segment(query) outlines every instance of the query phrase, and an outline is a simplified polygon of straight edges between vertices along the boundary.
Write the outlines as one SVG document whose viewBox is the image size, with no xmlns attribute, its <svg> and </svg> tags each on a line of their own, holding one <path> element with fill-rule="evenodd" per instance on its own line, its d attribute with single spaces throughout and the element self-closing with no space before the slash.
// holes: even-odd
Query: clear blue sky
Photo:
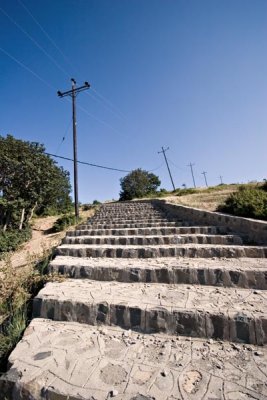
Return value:
<svg viewBox="0 0 267 400">
<path fill-rule="evenodd" d="M 74 77 L 81 86 L 85 80 L 91 83 L 93 89 L 78 96 L 78 156 L 80 160 L 128 170 L 140 168 L 154 171 L 161 178 L 163 188 L 172 189 L 162 154 L 157 154 L 162 146 L 171 147 L 167 153 L 176 186 L 180 188 L 183 183 L 192 186 L 189 162 L 195 163 L 194 169 L 197 186 L 204 186 L 202 171 L 206 171 L 209 185 L 217 185 L 221 174 L 225 183 L 244 182 L 266 178 L 267 146 L 267 0 L 56 0 L 1 0 L 0 21 L 1 49 L 0 53 L 1 107 L 1 135 L 13 134 L 16 138 L 44 143 L 48 152 L 72 158 L 71 102 L 57 97 L 57 90 L 70 90 L 70 78 Z M 126 174 L 83 166 L 79 166 L 79 197 L 82 202 L 117 198 L 120 188 L 119 179 Z M 58 160 L 60 164 L 72 172 L 72 162 Z M 59 148 L 63 136 L 67 137 Z M 32 71 L 25 69 L 19 62 Z"/>
</svg>

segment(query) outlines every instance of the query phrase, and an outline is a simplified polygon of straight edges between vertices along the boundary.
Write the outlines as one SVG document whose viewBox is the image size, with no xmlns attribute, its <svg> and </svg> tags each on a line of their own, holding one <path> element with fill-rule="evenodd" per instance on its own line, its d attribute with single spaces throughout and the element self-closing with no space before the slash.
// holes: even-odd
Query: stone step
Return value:
<svg viewBox="0 0 267 400">
<path fill-rule="evenodd" d="M 242 257 L 265 258 L 267 257 L 267 247 L 253 246 L 221 245 L 198 245 L 194 244 L 182 245 L 158 245 L 154 246 L 150 245 L 145 247 L 128 245 L 128 246 L 95 245 L 75 244 L 64 244 L 57 247 L 56 252 L 57 255 L 62 255 L 78 257 L 100 257 L 123 258 L 146 258 L 169 257 L 188 257 L 209 258 L 216 257 L 237 258 Z"/>
<path fill-rule="evenodd" d="M 174 400 L 178 399 L 191 400 L 234 400 L 249 399 L 266 400 L 267 349 L 258 346 L 199 339 L 192 340 L 188 337 L 176 337 L 160 334 L 147 335 L 131 331 L 126 331 L 118 327 L 94 327 L 82 324 L 59 322 L 40 319 L 34 319 L 26 330 L 23 338 L 9 357 L 9 370 L 0 380 L 1 399 L 15 400 L 30 399 L 63 400 L 106 400 L 114 397 L 118 400 Z"/>
<path fill-rule="evenodd" d="M 215 286 L 234 287 L 247 288 L 267 290 L 267 259 L 229 259 L 225 260 L 217 259 L 194 259 L 190 260 L 182 258 L 137 259 L 135 260 L 104 258 L 83 258 L 63 256 L 57 256 L 49 265 L 49 272 L 54 273 L 64 274 L 71 278 L 80 279 L 87 279 L 103 281 L 134 282 L 181 284 L 192 284 Z"/>
<path fill-rule="evenodd" d="M 166 221 L 168 222 L 164 222 L 160 223 L 159 222 L 151 223 L 137 223 L 139 222 L 133 223 L 98 223 L 94 224 L 94 223 L 90 224 L 89 222 L 86 224 L 82 224 L 77 226 L 77 229 L 120 229 L 129 228 L 127 229 L 135 228 L 139 228 L 160 227 L 172 227 L 181 226 L 185 226 L 189 225 L 184 222 L 180 221 Z"/>
<path fill-rule="evenodd" d="M 165 222 L 171 220 L 167 218 L 162 216 L 158 217 L 151 217 L 139 215 L 135 216 L 131 216 L 115 217 L 110 216 L 108 217 L 100 217 L 96 216 L 89 219 L 88 218 L 88 222 L 94 221 L 92 222 L 107 223 L 127 223 L 142 222 L 146 223 L 157 222 Z"/>
<path fill-rule="evenodd" d="M 123 223 L 125 224 L 130 223 L 155 223 L 168 222 L 168 219 L 166 218 L 151 218 L 151 219 L 144 217 L 135 217 L 133 218 L 121 218 L 123 219 L 115 218 L 106 219 L 98 218 L 92 218 L 88 220 L 88 223 L 95 223 L 93 224 L 102 223 L 118 224 Z"/>
<path fill-rule="evenodd" d="M 133 283 L 103 282 L 87 280 L 69 279 L 63 282 L 50 282 L 38 293 L 33 302 L 33 317 L 38 317 L 61 321 L 70 321 L 95 325 L 101 324 L 121 326 L 126 329 L 132 329 L 147 333 L 162 332 L 169 334 L 220 339 L 262 345 L 267 343 L 267 296 L 265 292 L 247 289 L 218 288 L 206 286 Z"/>
<path fill-rule="evenodd" d="M 68 236 L 88 236 L 86 235 L 95 236 L 126 236 L 149 235 L 158 235 L 191 234 L 213 234 L 211 235 L 219 234 L 224 235 L 230 232 L 225 227 L 207 226 L 190 226 L 188 227 L 158 227 L 142 228 L 120 229 L 83 229 L 85 230 L 78 229 L 71 231 L 69 231 L 65 234 Z"/>
<path fill-rule="evenodd" d="M 130 245 L 139 246 L 162 245 L 183 244 L 187 244 L 191 243 L 196 244 L 204 244 L 229 245 L 233 244 L 238 245 L 242 245 L 242 240 L 239 236 L 235 235 L 198 235 L 177 235 L 145 236 L 81 236 L 73 237 L 67 236 L 63 239 L 62 243 L 67 244 L 72 244 L 115 245 L 121 245 L 126 246 Z"/>
<path fill-rule="evenodd" d="M 138 210 L 132 211 L 120 211 L 116 210 L 112 211 L 111 210 L 107 211 L 101 211 L 101 210 L 95 213 L 95 215 L 102 216 L 122 216 L 129 215 L 127 216 L 137 215 L 141 215 L 141 214 L 149 216 L 162 216 L 163 214 L 163 212 L 155 209 L 150 209 L 152 210 L 146 210 L 142 211 Z"/>
</svg>

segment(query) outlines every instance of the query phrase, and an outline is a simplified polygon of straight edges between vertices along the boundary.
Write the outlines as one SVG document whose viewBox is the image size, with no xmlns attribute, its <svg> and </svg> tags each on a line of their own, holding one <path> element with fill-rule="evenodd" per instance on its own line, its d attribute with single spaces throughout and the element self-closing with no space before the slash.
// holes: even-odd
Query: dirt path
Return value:
<svg viewBox="0 0 267 400">
<path fill-rule="evenodd" d="M 0 261 L 0 267 L 4 265 L 6 262 L 8 260 L 14 268 L 19 268 L 27 265 L 37 261 L 50 249 L 59 245 L 62 239 L 66 235 L 66 230 L 58 233 L 50 233 L 50 229 L 51 229 L 54 223 L 60 216 L 50 216 L 46 217 L 38 218 L 34 219 L 32 227 L 32 238 L 28 242 L 24 243 L 20 249 L 14 252 L 8 254 L 4 260 Z M 92 211 L 81 212 L 82 219 L 85 219 L 92 215 Z M 72 228 L 69 226 L 68 230 Z"/>
</svg>

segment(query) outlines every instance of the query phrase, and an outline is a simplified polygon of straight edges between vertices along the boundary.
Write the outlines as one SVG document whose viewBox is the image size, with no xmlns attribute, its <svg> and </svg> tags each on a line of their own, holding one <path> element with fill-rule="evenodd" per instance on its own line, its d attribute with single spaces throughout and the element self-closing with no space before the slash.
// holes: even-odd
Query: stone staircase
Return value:
<svg viewBox="0 0 267 400">
<path fill-rule="evenodd" d="M 267 341 L 267 250 L 266 246 L 246 245 L 242 236 L 223 226 L 198 226 L 182 219 L 172 220 L 150 201 L 105 204 L 86 224 L 79 225 L 75 231 L 69 231 L 50 266 L 50 271 L 68 275 L 67 281 L 47 283 L 34 300 L 32 321 L 21 341 L 10 356 L 10 369 L 0 381 L 0 399 L 103 400 L 111 398 L 130 400 L 210 400 L 267 399 L 267 352 L 264 346 Z"/>
</svg>

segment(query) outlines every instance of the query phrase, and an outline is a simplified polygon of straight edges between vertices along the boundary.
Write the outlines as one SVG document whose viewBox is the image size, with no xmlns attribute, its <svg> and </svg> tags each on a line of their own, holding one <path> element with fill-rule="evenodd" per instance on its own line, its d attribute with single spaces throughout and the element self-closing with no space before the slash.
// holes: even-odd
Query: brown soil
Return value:
<svg viewBox="0 0 267 400">
<path fill-rule="evenodd" d="M 11 263 L 12 267 L 20 268 L 37 261 L 42 258 L 43 255 L 53 248 L 59 245 L 61 241 L 65 235 L 67 230 L 68 230 L 74 227 L 68 227 L 68 229 L 64 231 L 56 233 L 49 233 L 54 223 L 60 216 L 49 216 L 47 217 L 37 218 L 33 220 L 32 227 L 32 238 L 21 246 L 21 248 L 14 252 L 8 253 L 4 259 L 0 263 L 0 267 L 4 265 L 7 260 Z M 90 211 L 81 212 L 81 217 L 84 219 L 88 218 L 92 215 L 93 211 L 89 210 Z"/>
</svg>

